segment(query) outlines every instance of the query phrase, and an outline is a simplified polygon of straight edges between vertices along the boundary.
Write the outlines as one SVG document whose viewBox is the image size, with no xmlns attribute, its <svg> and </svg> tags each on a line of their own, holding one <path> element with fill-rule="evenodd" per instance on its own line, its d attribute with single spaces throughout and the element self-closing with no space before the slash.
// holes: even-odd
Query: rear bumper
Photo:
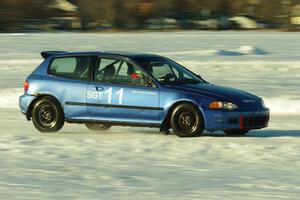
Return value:
<svg viewBox="0 0 300 200">
<path fill-rule="evenodd" d="M 19 99 L 19 106 L 22 113 L 26 115 L 28 111 L 28 109 L 33 100 L 37 98 L 36 96 L 28 95 L 25 94 L 25 95 L 20 96 Z"/>
<path fill-rule="evenodd" d="M 264 109 L 266 110 L 256 111 L 245 112 L 243 111 L 239 112 L 223 111 L 207 110 L 205 113 L 205 122 L 206 130 L 211 131 L 220 130 L 241 129 L 260 129 L 268 126 L 270 115 L 269 109 Z"/>
</svg>

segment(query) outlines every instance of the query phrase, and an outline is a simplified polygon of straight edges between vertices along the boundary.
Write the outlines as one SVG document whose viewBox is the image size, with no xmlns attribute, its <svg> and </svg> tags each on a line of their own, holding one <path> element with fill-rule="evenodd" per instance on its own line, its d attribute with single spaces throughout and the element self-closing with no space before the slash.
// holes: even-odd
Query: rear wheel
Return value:
<svg viewBox="0 0 300 200">
<path fill-rule="evenodd" d="M 250 130 L 244 129 L 232 129 L 230 130 L 224 130 L 225 134 L 229 136 L 242 136 L 246 135 L 249 131 Z"/>
<path fill-rule="evenodd" d="M 60 130 L 64 124 L 64 115 L 61 107 L 57 100 L 52 97 L 48 96 L 44 97 L 43 97 L 36 102 L 33 106 L 32 112 L 31 114 L 33 123 L 36 128 L 41 132 L 56 132 Z"/>
<path fill-rule="evenodd" d="M 204 128 L 204 123 L 203 118 L 199 110 L 194 106 L 188 103 L 182 103 L 175 107 L 176 108 L 172 111 L 171 118 L 171 126 L 175 134 L 180 137 L 193 137 L 200 136 L 203 134 Z"/>
<path fill-rule="evenodd" d="M 87 123 L 85 124 L 88 129 L 92 131 L 105 131 L 110 129 L 111 127 L 112 126 L 108 124 L 92 123 Z"/>
</svg>

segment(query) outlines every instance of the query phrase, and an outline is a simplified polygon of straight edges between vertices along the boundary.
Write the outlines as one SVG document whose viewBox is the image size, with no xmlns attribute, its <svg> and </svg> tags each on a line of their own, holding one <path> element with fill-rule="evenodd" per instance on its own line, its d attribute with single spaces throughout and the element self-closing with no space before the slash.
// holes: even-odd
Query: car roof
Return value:
<svg viewBox="0 0 300 200">
<path fill-rule="evenodd" d="M 84 51 L 76 52 L 58 51 L 45 51 L 40 54 L 45 58 L 46 58 L 51 55 L 54 56 L 62 56 L 81 55 L 101 55 L 114 56 L 118 56 L 127 57 L 131 59 L 139 58 L 152 57 L 163 57 L 155 54 L 140 52 L 136 52 L 118 51 Z"/>
</svg>

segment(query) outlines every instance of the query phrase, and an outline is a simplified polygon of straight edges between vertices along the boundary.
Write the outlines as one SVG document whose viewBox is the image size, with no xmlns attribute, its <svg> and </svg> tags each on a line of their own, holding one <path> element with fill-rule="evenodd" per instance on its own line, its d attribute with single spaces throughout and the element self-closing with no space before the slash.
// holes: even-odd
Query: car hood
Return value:
<svg viewBox="0 0 300 200">
<path fill-rule="evenodd" d="M 247 106 L 248 108 L 253 107 L 262 107 L 261 98 L 257 96 L 244 91 L 228 87 L 225 87 L 212 84 L 206 84 L 200 83 L 202 84 L 188 84 L 174 85 L 171 87 L 177 90 L 190 92 L 209 97 L 213 98 L 220 101 L 225 101 L 232 102 L 242 107 Z"/>
</svg>

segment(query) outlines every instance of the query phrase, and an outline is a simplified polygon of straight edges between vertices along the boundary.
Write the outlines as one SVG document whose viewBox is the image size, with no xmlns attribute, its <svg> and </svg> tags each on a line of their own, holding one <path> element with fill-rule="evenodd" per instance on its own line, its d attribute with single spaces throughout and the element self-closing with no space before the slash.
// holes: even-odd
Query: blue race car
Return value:
<svg viewBox="0 0 300 200">
<path fill-rule="evenodd" d="M 42 132 L 55 132 L 60 130 L 65 122 L 74 123 L 83 123 L 91 130 L 98 131 L 107 130 L 114 125 L 125 125 L 134 126 L 157 127 L 166 132 L 171 128 L 178 137 L 190 137 L 202 135 L 204 130 L 211 131 L 222 130 L 229 135 L 245 135 L 249 130 L 263 128 L 268 125 L 269 117 L 269 109 L 265 107 L 263 100 L 259 97 L 243 91 L 211 84 L 192 72 L 168 58 L 152 54 L 117 52 L 78 52 L 49 51 L 40 53 L 45 60 L 32 73 L 24 83 L 25 94 L 20 97 L 19 101 L 21 112 L 25 114 L 28 120 L 32 120 L 35 127 Z"/>
</svg>

